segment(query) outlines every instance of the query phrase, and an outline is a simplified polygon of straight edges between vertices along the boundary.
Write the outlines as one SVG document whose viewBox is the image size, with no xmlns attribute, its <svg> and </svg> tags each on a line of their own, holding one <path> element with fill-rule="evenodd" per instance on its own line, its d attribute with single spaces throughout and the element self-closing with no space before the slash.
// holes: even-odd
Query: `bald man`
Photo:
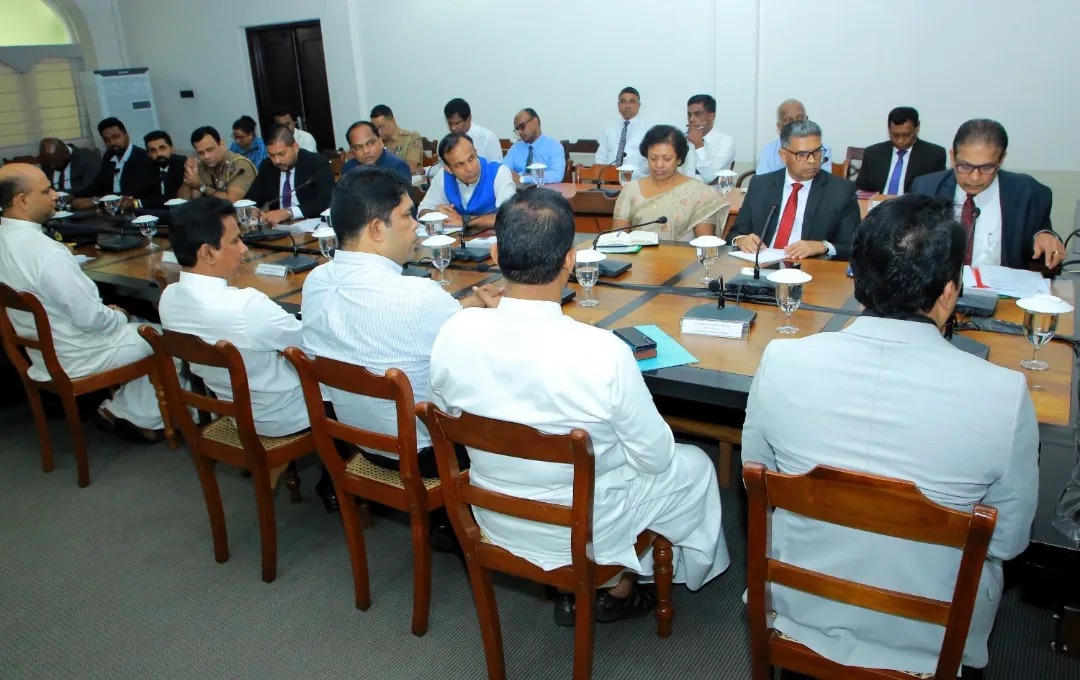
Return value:
<svg viewBox="0 0 1080 680">
<path fill-rule="evenodd" d="M 89 190 L 96 177 L 101 161 L 100 157 L 95 150 L 66 143 L 57 138 L 46 138 L 41 141 L 39 147 L 39 159 L 42 170 L 55 190 L 65 192 L 74 195 Z"/>
<path fill-rule="evenodd" d="M 764 147 L 760 153 L 756 168 L 755 175 L 761 175 L 776 171 L 785 167 L 785 161 L 780 154 L 780 145 L 779 134 L 785 125 L 795 121 L 807 120 L 808 116 L 805 107 L 798 99 L 787 99 L 778 106 L 776 126 L 778 137 Z M 821 167 L 828 172 L 831 172 L 831 163 L 833 159 L 831 149 L 822 143 L 823 153 L 821 161 Z"/>
<path fill-rule="evenodd" d="M 528 168 L 536 163 L 546 166 L 543 175 L 542 184 L 563 182 L 566 163 L 566 151 L 559 141 L 542 133 L 540 117 L 534 109 L 526 108 L 518 112 L 513 121 L 513 126 L 519 140 L 512 145 L 501 163 L 512 170 L 514 181 L 524 183 L 536 183 L 537 176 Z"/>
<path fill-rule="evenodd" d="M 56 193 L 45 174 L 35 165 L 14 163 L 0 167 L 0 259 L 0 282 L 16 290 L 33 293 L 42 304 L 48 316 L 59 361 L 69 378 L 77 378 L 125 365 L 150 355 L 151 349 L 137 333 L 138 324 L 124 309 L 103 304 L 95 284 L 85 275 L 67 246 L 44 235 L 42 225 L 54 214 Z M 97 421 L 103 426 L 137 441 L 160 441 L 163 436 L 163 423 L 154 389 L 148 378 L 143 377 L 124 385 L 99 407 Z M 22 312 L 10 312 L 10 319 L 19 335 L 34 336 L 34 327 L 30 316 Z M 51 379 L 38 352 L 31 350 L 29 376 L 37 381 Z"/>
</svg>

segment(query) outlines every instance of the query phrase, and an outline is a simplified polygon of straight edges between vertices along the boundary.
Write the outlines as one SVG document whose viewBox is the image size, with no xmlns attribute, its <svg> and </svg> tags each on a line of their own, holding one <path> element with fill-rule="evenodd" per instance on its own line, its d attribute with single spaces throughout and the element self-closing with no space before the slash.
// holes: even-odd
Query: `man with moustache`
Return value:
<svg viewBox="0 0 1080 680">
<path fill-rule="evenodd" d="M 495 212 L 500 205 L 513 196 L 516 190 L 510 168 L 500 163 L 479 156 L 470 135 L 452 132 L 444 137 L 437 146 L 443 169 L 433 177 L 430 188 L 419 205 L 419 216 L 436 210 L 449 216 L 446 224 L 454 226 L 485 228 L 493 227 L 495 223 Z"/>
<path fill-rule="evenodd" d="M 77 209 L 94 208 L 97 198 L 107 195 L 120 195 L 128 206 L 135 200 L 155 193 L 154 184 L 158 172 L 145 150 L 132 144 L 125 125 L 113 116 L 101 121 L 97 127 L 106 149 L 96 177 L 90 186 L 76 193 L 72 205 Z"/>
<path fill-rule="evenodd" d="M 291 129 L 281 126 L 274 129 L 266 139 L 268 157 L 260 165 L 258 175 L 248 194 L 248 198 L 256 202 L 262 208 L 272 204 L 272 209 L 261 214 L 262 220 L 271 226 L 294 219 L 316 218 L 329 207 L 334 182 L 328 159 L 320 154 L 301 149 Z"/>
<path fill-rule="evenodd" d="M 176 153 L 171 137 L 166 131 L 156 130 L 144 135 L 144 142 L 149 157 L 158 170 L 161 179 L 154 186 L 160 193 L 144 197 L 141 202 L 142 207 L 159 208 L 163 207 L 166 201 L 177 198 L 179 189 L 183 185 L 186 157 Z"/>
</svg>

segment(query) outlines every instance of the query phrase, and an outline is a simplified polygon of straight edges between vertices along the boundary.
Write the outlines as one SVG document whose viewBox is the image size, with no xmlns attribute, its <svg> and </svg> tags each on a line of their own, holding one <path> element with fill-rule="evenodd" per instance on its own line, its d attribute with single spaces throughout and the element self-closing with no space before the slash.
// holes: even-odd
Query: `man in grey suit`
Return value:
<svg viewBox="0 0 1080 680">
<path fill-rule="evenodd" d="M 39 154 L 40 167 L 52 184 L 53 189 L 74 195 L 89 189 L 96 177 L 101 163 L 100 157 L 95 150 L 66 143 L 57 138 L 47 138 L 40 141 Z"/>
<path fill-rule="evenodd" d="M 954 220 L 951 201 L 908 194 L 878 206 L 855 231 L 851 259 L 856 297 L 867 311 L 844 330 L 793 340 L 774 340 L 766 348 L 750 391 L 742 440 L 743 462 L 756 461 L 782 473 L 802 474 L 821 464 L 912 481 L 934 503 L 965 511 L 982 502 L 998 510 L 964 654 L 965 677 L 977 677 L 987 662 L 987 642 L 1003 589 L 1002 564 L 1027 547 L 1038 494 L 1038 434 L 1036 418 L 1024 376 L 957 350 L 941 336 L 940 329 L 953 312 L 959 292 L 966 241 L 964 229 Z M 803 568 L 875 586 L 950 601 L 960 560 L 960 550 L 866 533 L 777 511 L 771 520 L 770 555 Z M 771 591 L 775 628 L 837 663 L 916 672 L 933 672 L 945 630 L 933 625 L 874 612 L 773 585 Z"/>
</svg>

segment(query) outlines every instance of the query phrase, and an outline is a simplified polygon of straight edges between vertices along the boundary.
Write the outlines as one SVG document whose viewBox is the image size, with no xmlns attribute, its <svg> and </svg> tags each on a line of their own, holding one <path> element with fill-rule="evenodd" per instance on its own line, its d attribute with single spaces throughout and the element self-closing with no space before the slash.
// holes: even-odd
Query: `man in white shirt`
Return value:
<svg viewBox="0 0 1080 680">
<path fill-rule="evenodd" d="M 693 146 L 698 177 L 707 184 L 716 180 L 718 171 L 730 170 L 735 158 L 735 143 L 732 137 L 721 132 L 714 127 L 716 112 L 716 100 L 710 94 L 696 94 L 687 101 L 687 140 Z"/>
<path fill-rule="evenodd" d="M 593 164 L 618 166 L 625 165 L 642 166 L 646 164 L 639 150 L 640 144 L 650 125 L 643 117 L 639 116 L 640 104 L 640 96 L 637 89 L 627 86 L 618 95 L 618 109 L 622 119 L 608 127 L 601 136 Z"/>
<path fill-rule="evenodd" d="M 331 202 L 331 221 L 339 244 L 333 260 L 314 269 L 304 282 L 302 307 L 304 348 L 311 354 L 358 365 L 380 375 L 392 367 L 404 371 L 419 402 L 427 392 L 429 360 L 432 342 L 445 321 L 467 306 L 496 306 L 500 292 L 492 287 L 473 288 L 475 294 L 459 302 L 433 280 L 402 275 L 402 266 L 414 257 L 418 241 L 409 184 L 387 169 L 361 166 L 340 178 Z M 337 417 L 346 423 L 383 434 L 397 435 L 396 411 L 392 402 L 328 390 Z M 421 422 L 416 420 L 421 475 L 437 476 L 430 437 Z M 390 469 L 399 469 L 395 452 L 365 451 L 361 454 L 374 463 Z"/>
<path fill-rule="evenodd" d="M 951 201 L 908 194 L 886 202 L 871 212 L 855 232 L 851 258 L 855 296 L 867 311 L 843 330 L 792 340 L 774 340 L 766 347 L 749 394 L 742 437 L 742 459 L 785 474 L 804 474 L 820 464 L 910 481 L 932 502 L 969 513 L 977 502 L 997 508 L 998 516 L 983 568 L 962 663 L 980 669 L 988 663 L 987 641 L 1003 591 L 1003 563 L 1027 548 L 1038 496 L 1038 425 L 1025 377 L 954 348 L 939 331 L 953 314 L 959 292 L 966 237 L 953 217 Z M 784 563 L 876 587 L 948 602 L 952 598 L 961 552 L 953 548 L 878 535 L 776 510 L 770 523 L 769 554 Z M 933 672 L 941 649 L 943 628 L 929 623 L 879 613 L 772 584 L 768 587 L 775 628 L 836 663 L 920 673 Z"/>
<path fill-rule="evenodd" d="M 419 205 L 420 216 L 436 210 L 449 216 L 446 224 L 466 228 L 489 228 L 495 225 L 495 211 L 516 192 L 511 169 L 500 163 L 479 156 L 471 139 L 467 134 L 451 132 L 439 142 L 438 151 L 442 170 L 436 173 L 432 179 L 431 186 Z"/>
<path fill-rule="evenodd" d="M 764 147 L 760 153 L 756 168 L 755 175 L 762 175 L 784 168 L 785 162 L 780 153 L 781 145 L 779 134 L 784 127 L 791 122 L 807 120 L 808 116 L 804 105 L 799 100 L 789 99 L 781 103 L 777 109 L 777 121 L 776 126 L 778 137 Z M 821 159 L 822 168 L 831 172 L 832 153 L 829 147 L 823 145 L 823 155 Z"/>
<path fill-rule="evenodd" d="M 444 114 L 450 133 L 467 134 L 472 140 L 478 154 L 489 161 L 499 162 L 504 158 L 499 138 L 490 130 L 473 122 L 470 105 L 464 99 L 456 98 L 449 101 L 444 107 Z"/>
<path fill-rule="evenodd" d="M 275 126 L 280 126 L 289 128 L 292 132 L 297 143 L 301 149 L 314 153 L 318 153 L 318 146 L 314 137 L 308 132 L 297 127 L 295 118 L 291 110 L 286 108 L 280 108 L 274 111 L 273 118 Z"/>
<path fill-rule="evenodd" d="M 598 594 L 597 619 L 604 622 L 649 613 L 655 601 L 652 587 L 637 585 L 630 571 L 651 582 L 652 555 L 639 559 L 633 547 L 638 533 L 650 528 L 670 539 L 675 547 L 675 580 L 695 590 L 725 570 L 730 561 L 721 527 L 721 508 L 714 464 L 698 447 L 676 444 L 671 431 L 657 411 L 629 347 L 610 332 L 563 316 L 560 304 L 561 292 L 574 266 L 574 216 L 568 201 L 555 191 L 521 191 L 498 211 L 499 243 L 491 250 L 508 284 L 497 310 L 466 310 L 445 322 L 431 351 L 431 401 L 449 413 L 463 412 L 523 424 L 551 434 L 565 434 L 580 426 L 591 435 L 596 467 L 593 519 L 594 558 L 598 564 L 618 564 L 628 569 L 616 585 Z M 570 505 L 573 481 L 568 466 L 527 461 L 470 450 L 472 483 L 501 493 Z M 570 530 L 476 509 L 476 519 L 493 542 L 548 571 L 570 563 Z M 556 623 L 572 625 L 573 609 L 565 597 L 556 604 Z M 484 352 L 476 352 L 476 338 L 484 338 Z"/>
<path fill-rule="evenodd" d="M 59 362 L 69 377 L 78 378 L 128 364 L 151 355 L 151 347 L 137 334 L 138 324 L 124 309 L 103 304 L 96 287 L 82 271 L 74 257 L 65 245 L 44 235 L 41 227 L 55 212 L 55 193 L 44 173 L 36 166 L 12 163 L 0 168 L 0 210 L 0 282 L 18 291 L 30 292 L 38 298 L 47 313 Z M 138 441 L 160 441 L 163 437 L 163 423 L 155 390 L 146 376 L 119 387 L 113 397 L 100 404 L 98 423 Z M 24 312 L 9 312 L 12 323 L 19 335 L 33 337 L 35 333 L 32 317 Z M 31 379 L 39 380 L 51 379 L 39 352 L 29 349 Z"/>
</svg>

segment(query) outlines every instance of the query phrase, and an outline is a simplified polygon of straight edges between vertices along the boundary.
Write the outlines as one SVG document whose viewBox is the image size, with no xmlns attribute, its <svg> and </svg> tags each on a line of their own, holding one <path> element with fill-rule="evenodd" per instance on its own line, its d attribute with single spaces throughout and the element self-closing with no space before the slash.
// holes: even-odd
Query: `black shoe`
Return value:
<svg viewBox="0 0 1080 680">
<path fill-rule="evenodd" d="M 618 598 L 611 595 L 604 589 L 598 593 L 595 610 L 595 621 L 605 623 L 647 615 L 655 609 L 657 600 L 655 586 L 651 584 L 645 584 L 635 583 L 629 596 L 622 598 Z"/>
<path fill-rule="evenodd" d="M 554 621 L 556 625 L 564 627 L 573 627 L 575 622 L 575 602 L 574 595 L 567 593 L 558 593 L 554 599 Z"/>
<path fill-rule="evenodd" d="M 429 540 L 432 550 L 439 552 L 461 554 L 462 550 L 452 528 L 444 515 L 441 519 L 432 515 L 430 525 L 429 536 Z"/>
<path fill-rule="evenodd" d="M 144 444 L 151 444 L 163 442 L 165 438 L 164 429 L 155 430 L 139 427 L 125 419 L 113 416 L 111 413 L 107 415 L 100 410 L 96 410 L 94 416 L 93 421 L 97 427 L 103 431 L 116 435 L 129 442 Z"/>
<path fill-rule="evenodd" d="M 340 510 L 339 502 L 333 484 L 328 476 L 323 476 L 318 483 L 315 488 L 316 493 L 322 501 L 325 509 L 328 514 L 338 513 Z"/>
</svg>

